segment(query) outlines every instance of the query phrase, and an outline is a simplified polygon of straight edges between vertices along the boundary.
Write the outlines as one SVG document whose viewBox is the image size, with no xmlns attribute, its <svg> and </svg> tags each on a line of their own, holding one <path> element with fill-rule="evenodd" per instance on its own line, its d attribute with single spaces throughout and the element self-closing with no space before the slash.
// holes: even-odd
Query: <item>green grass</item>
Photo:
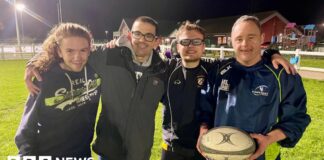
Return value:
<svg viewBox="0 0 324 160">
<path fill-rule="evenodd" d="M 22 115 L 24 104 L 28 94 L 23 81 L 25 61 L 0 61 L 0 125 L 0 160 L 5 160 L 7 155 L 14 155 L 18 153 L 14 142 L 14 136 Z M 308 98 L 308 113 L 312 116 L 312 121 L 301 140 L 294 149 L 282 149 L 282 160 L 324 160 L 324 154 L 323 150 L 324 146 L 324 117 L 323 119 L 324 111 L 324 88 L 324 81 L 318 81 L 306 79 L 303 79 Z M 161 142 L 161 113 L 161 108 L 160 106 L 156 114 L 156 127 L 154 140 L 155 140 L 152 150 L 151 160 L 160 160 Z M 324 64 L 320 64 L 321 68 L 324 68 Z M 302 61 L 306 59 L 302 59 Z"/>
<path fill-rule="evenodd" d="M 19 124 L 27 95 L 27 91 L 24 85 L 23 76 L 25 65 L 25 61 L 0 61 L 0 76 L 1 74 L 0 83 L 0 125 L 1 123 L 0 132 L 0 160 L 5 159 L 7 155 L 13 155 L 17 153 L 17 150 L 13 139 L 17 128 Z"/>
<path fill-rule="evenodd" d="M 324 154 L 323 150 L 324 144 L 324 128 L 323 130 L 324 122 L 324 116 L 323 118 L 324 110 L 324 92 L 322 92 L 324 89 L 324 81 L 318 81 L 306 79 L 303 79 L 304 86 L 307 94 L 307 105 L 308 113 L 311 117 L 312 121 L 311 122 L 299 143 L 292 149 L 285 149 L 287 148 L 282 149 L 282 154 L 283 160 L 324 160 Z"/>
<path fill-rule="evenodd" d="M 306 56 L 301 56 L 300 62 L 300 66 L 303 67 L 307 67 L 322 68 L 324 69 L 324 57 L 307 56 Z M 285 55 L 286 58 L 289 62 L 290 57 L 293 57 L 290 55 Z"/>
<path fill-rule="evenodd" d="M 307 58 L 301 57 L 301 62 L 300 60 L 301 64 L 299 64 L 303 67 L 310 67 L 319 68 L 323 68 L 324 70 L 324 59 L 322 58 L 323 59 L 315 58 Z"/>
</svg>

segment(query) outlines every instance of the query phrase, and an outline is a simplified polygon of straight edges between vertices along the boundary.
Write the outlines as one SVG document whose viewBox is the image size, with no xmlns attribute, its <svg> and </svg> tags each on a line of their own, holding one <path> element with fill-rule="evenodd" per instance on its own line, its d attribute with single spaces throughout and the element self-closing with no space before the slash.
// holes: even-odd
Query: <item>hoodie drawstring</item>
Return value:
<svg viewBox="0 0 324 160">
<path fill-rule="evenodd" d="M 69 80 L 70 84 L 70 90 L 72 98 L 73 100 L 74 98 L 74 93 L 73 90 L 74 92 L 73 87 L 72 81 L 70 77 L 66 72 L 65 75 Z"/>
<path fill-rule="evenodd" d="M 89 83 L 87 77 L 87 68 L 85 65 L 84 72 L 85 76 L 85 80 L 86 90 L 88 92 L 86 92 L 89 97 Z"/>
<path fill-rule="evenodd" d="M 87 68 L 85 65 L 84 70 L 85 83 L 86 89 L 86 93 L 89 97 L 89 83 L 87 77 Z M 68 74 L 66 72 L 65 75 L 68 79 L 70 84 L 70 90 L 72 98 L 73 100 L 74 98 L 74 90 L 72 80 Z"/>
</svg>

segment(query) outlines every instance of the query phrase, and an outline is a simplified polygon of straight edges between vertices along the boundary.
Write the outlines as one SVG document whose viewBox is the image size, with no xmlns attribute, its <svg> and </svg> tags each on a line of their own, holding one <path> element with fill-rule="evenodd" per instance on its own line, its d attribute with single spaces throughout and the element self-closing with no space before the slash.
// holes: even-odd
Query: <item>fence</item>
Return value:
<svg viewBox="0 0 324 160">
<path fill-rule="evenodd" d="M 41 51 L 41 44 L 26 44 L 22 45 L 19 47 L 15 45 L 4 44 L 0 44 L 0 60 L 5 60 L 22 59 L 30 59 L 32 56 Z"/>
<path fill-rule="evenodd" d="M 7 44 L 0 44 L 0 60 L 8 60 L 25 59 L 29 59 L 32 57 L 36 54 L 42 51 L 42 44 L 24 44 L 19 47 L 17 45 Z M 99 46 L 103 44 L 97 44 L 97 43 L 93 45 L 95 46 Z"/>
<path fill-rule="evenodd" d="M 23 45 L 19 48 L 15 45 L 7 45 L 5 44 L 1 45 L 0 43 L 0 60 L 22 59 L 29 59 L 34 55 L 42 50 L 41 45 L 42 44 L 35 44 Z M 294 51 L 287 51 L 281 50 L 280 53 L 284 55 L 291 55 L 294 57 L 291 57 L 290 62 L 295 65 L 296 69 L 302 69 L 307 70 L 324 72 L 324 68 L 317 68 L 301 67 L 300 65 L 301 59 L 302 61 L 301 56 L 314 56 L 323 57 L 324 59 L 324 52 L 308 52 L 302 51 L 298 49 Z M 219 58 L 222 59 L 226 57 L 230 57 L 234 56 L 234 52 L 233 48 L 226 48 L 223 47 L 219 48 L 206 48 L 206 56 L 215 58 Z M 166 50 L 170 50 L 170 46 L 162 45 L 160 47 L 162 52 L 163 54 Z M 102 44 L 95 44 L 97 46 Z"/>
<path fill-rule="evenodd" d="M 300 63 L 302 59 L 301 56 L 315 56 L 324 58 L 324 52 L 310 52 L 302 51 L 299 49 L 294 50 L 296 51 L 290 51 L 280 50 L 280 53 L 284 55 L 289 55 L 294 56 L 290 58 L 290 62 L 295 65 L 295 68 L 299 70 L 299 69 L 306 70 L 314 71 L 319 72 L 324 72 L 324 68 L 318 68 L 304 67 L 300 66 Z M 234 56 L 234 49 L 232 48 L 226 48 L 223 47 L 219 48 L 206 48 L 206 56 L 209 57 L 218 58 L 222 59 L 226 57 L 230 57 Z M 170 46 L 161 45 L 161 51 L 163 52 L 167 50 L 170 50 Z"/>
</svg>

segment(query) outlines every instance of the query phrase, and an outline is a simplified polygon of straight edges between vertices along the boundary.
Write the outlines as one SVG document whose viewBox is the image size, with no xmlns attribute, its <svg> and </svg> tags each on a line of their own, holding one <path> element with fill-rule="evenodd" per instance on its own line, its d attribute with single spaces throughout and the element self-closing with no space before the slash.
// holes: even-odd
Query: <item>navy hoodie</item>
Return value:
<svg viewBox="0 0 324 160">
<path fill-rule="evenodd" d="M 42 74 L 43 81 L 34 83 L 42 90 L 37 96 L 29 96 L 26 104 L 25 109 L 20 125 L 16 134 L 15 141 L 21 155 L 50 155 L 56 157 L 90 157 L 91 155 L 90 145 L 93 137 L 95 121 L 100 94 L 100 86 L 101 80 L 91 67 L 87 66 L 80 72 L 72 72 L 63 70 L 58 64 L 54 64 L 49 71 Z"/>
</svg>

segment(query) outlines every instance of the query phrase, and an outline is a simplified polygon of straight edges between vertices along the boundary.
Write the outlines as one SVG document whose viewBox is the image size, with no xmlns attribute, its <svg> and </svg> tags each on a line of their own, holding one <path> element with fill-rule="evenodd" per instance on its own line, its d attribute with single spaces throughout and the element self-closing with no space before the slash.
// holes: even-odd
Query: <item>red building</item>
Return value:
<svg viewBox="0 0 324 160">
<path fill-rule="evenodd" d="M 271 42 L 271 40 L 272 36 L 277 35 L 284 34 L 284 30 L 286 26 L 289 22 L 289 21 L 284 18 L 280 13 L 274 11 L 274 12 L 265 18 L 261 20 L 260 20 L 263 33 L 264 31 L 265 36 L 264 38 L 264 42 Z"/>
<path fill-rule="evenodd" d="M 296 24 L 290 22 L 277 11 L 268 11 L 266 12 L 262 12 L 250 14 L 259 18 L 261 25 L 262 31 L 265 35 L 263 45 L 267 46 L 271 44 L 276 47 L 280 49 L 288 49 L 301 48 L 307 44 L 307 39 L 300 30 L 296 28 Z M 224 17 L 209 19 L 200 20 L 199 25 L 205 28 L 207 32 L 206 43 L 207 47 L 231 46 L 231 40 L 230 35 L 232 26 L 237 19 L 243 15 L 238 15 L 236 16 Z M 170 44 L 171 40 L 175 38 L 175 34 L 180 24 L 175 21 L 158 20 L 160 27 L 160 32 L 163 38 L 162 44 Z M 132 23 L 135 20 L 126 18 L 122 20 L 119 30 L 113 33 L 114 38 L 118 37 L 122 34 L 126 34 L 130 29 Z"/>
<path fill-rule="evenodd" d="M 236 15 L 238 16 L 225 17 L 210 19 L 201 20 L 200 25 L 206 29 L 208 34 L 207 35 L 208 39 L 206 44 L 210 46 L 230 45 L 230 34 L 232 26 L 237 19 L 243 15 Z M 279 12 L 275 11 L 266 11 L 268 12 L 263 12 L 251 14 L 249 14 L 258 17 L 260 21 L 262 30 L 265 35 L 264 43 L 266 44 L 270 44 L 271 42 L 275 40 L 275 42 L 279 41 L 284 37 L 280 37 L 279 35 L 284 36 L 285 32 L 285 28 L 288 23 L 290 23 L 287 19 L 282 16 Z M 303 33 L 296 28 L 293 28 L 293 30 L 297 35 L 301 35 Z M 277 37 L 274 39 L 272 38 Z"/>
</svg>

